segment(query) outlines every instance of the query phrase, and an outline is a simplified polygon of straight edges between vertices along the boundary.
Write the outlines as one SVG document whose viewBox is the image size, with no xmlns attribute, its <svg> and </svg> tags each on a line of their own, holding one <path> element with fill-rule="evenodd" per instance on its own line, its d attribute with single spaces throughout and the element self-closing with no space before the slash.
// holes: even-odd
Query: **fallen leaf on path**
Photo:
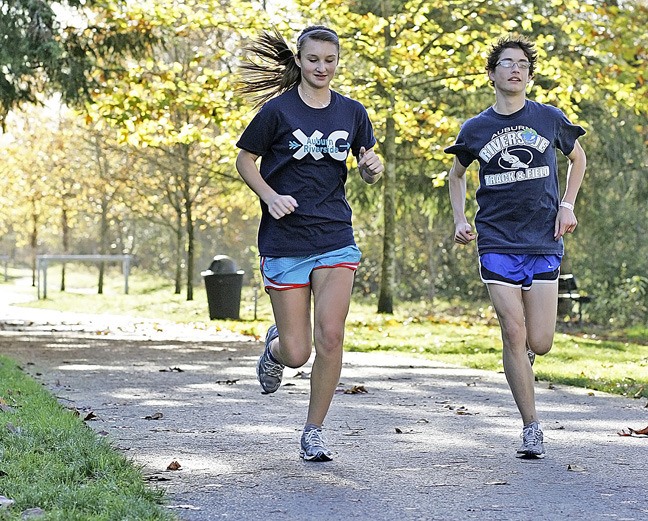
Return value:
<svg viewBox="0 0 648 521">
<path fill-rule="evenodd" d="M 295 374 L 294 378 L 305 379 L 310 379 L 310 373 L 309 373 L 305 371 L 300 371 Z"/>
<path fill-rule="evenodd" d="M 412 429 L 406 430 L 408 431 L 403 431 L 403 430 L 397 427 L 396 426 L 395 431 L 398 434 L 410 434 L 414 433 L 414 430 Z"/>
<path fill-rule="evenodd" d="M 167 506 L 167 508 L 172 509 L 176 509 L 193 510 L 197 511 L 202 509 L 198 507 L 192 505 L 185 504 L 181 505 L 171 505 Z"/>
<path fill-rule="evenodd" d="M 174 460 L 168 465 L 167 470 L 174 471 L 178 470 L 181 468 L 181 464 L 176 460 Z"/>
<path fill-rule="evenodd" d="M 225 384 L 228 385 L 233 385 L 237 383 L 238 379 L 228 379 L 226 380 L 218 380 L 214 383 L 221 385 Z"/>
<path fill-rule="evenodd" d="M 584 467 L 574 464 L 569 464 L 567 468 L 568 471 L 579 472 L 584 472 L 586 469 Z"/>
<path fill-rule="evenodd" d="M 505 481 L 492 481 L 490 482 L 486 482 L 485 485 L 508 485 L 509 483 Z"/>
<path fill-rule="evenodd" d="M 184 370 L 183 370 L 178 367 L 168 367 L 170 368 L 160 369 L 159 372 L 184 372 Z"/>
<path fill-rule="evenodd" d="M 648 426 L 644 428 L 637 430 L 628 427 L 628 430 L 623 430 L 617 433 L 620 436 L 645 437 L 648 437 Z"/>
<path fill-rule="evenodd" d="M 166 477 L 162 476 L 154 475 L 150 475 L 152 476 L 145 477 L 146 481 L 152 481 L 150 482 L 156 481 L 154 482 L 163 481 L 171 481 L 171 478 Z"/>
<path fill-rule="evenodd" d="M 363 385 L 356 385 L 358 386 L 353 386 L 353 387 L 344 391 L 344 394 L 364 394 L 369 392 L 366 389 Z"/>
<path fill-rule="evenodd" d="M 89 421 L 98 419 L 97 415 L 91 410 L 86 413 L 87 414 L 83 417 L 83 421 Z M 82 411 L 79 411 L 79 415 L 81 412 Z"/>
<path fill-rule="evenodd" d="M 163 418 L 163 414 L 161 412 L 157 412 L 152 415 L 148 415 L 144 417 L 144 419 L 149 420 L 159 420 Z"/>
</svg>

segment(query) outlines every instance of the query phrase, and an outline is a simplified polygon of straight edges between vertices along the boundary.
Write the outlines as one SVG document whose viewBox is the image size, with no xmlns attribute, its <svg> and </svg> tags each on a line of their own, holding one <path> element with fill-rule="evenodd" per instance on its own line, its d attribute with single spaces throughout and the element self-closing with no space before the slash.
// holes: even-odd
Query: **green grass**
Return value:
<svg viewBox="0 0 648 521">
<path fill-rule="evenodd" d="M 502 372 L 500 333 L 496 319 L 488 303 L 398 303 L 394 315 L 377 314 L 375 301 L 354 299 L 347 323 L 345 347 L 349 351 L 400 351 L 454 364 Z M 193 302 L 186 301 L 185 295 L 174 295 L 170 283 L 136 272 L 130 277 L 130 295 L 123 295 L 123 279 L 117 270 L 110 271 L 106 279 L 104 295 L 96 295 L 96 271 L 83 266 L 68 267 L 68 292 L 53 290 L 56 270 L 51 268 L 48 300 L 30 301 L 29 306 L 74 311 L 92 310 L 99 313 L 112 313 L 153 318 L 163 318 L 179 322 L 205 324 L 262 338 L 272 318 L 269 299 L 262 289 L 257 292 L 256 317 L 254 291 L 244 286 L 241 305 L 241 321 L 221 320 L 209 321 L 205 291 L 202 284 L 196 285 Z M 559 324 L 553 349 L 546 357 L 537 357 L 534 369 L 539 379 L 561 384 L 567 384 L 629 396 L 648 397 L 648 327 L 639 327 L 623 330 L 604 330 L 587 325 Z M 35 289 L 23 287 L 22 291 L 31 291 L 35 299 Z"/>
<path fill-rule="evenodd" d="M 448 363 L 502 372 L 500 331 L 496 321 L 450 317 L 440 314 L 418 315 L 399 312 L 393 317 L 365 314 L 359 318 L 352 312 L 347 323 L 346 349 L 361 351 L 378 351 L 383 350 L 405 352 Z M 560 384 L 568 384 L 595 390 L 635 397 L 648 397 L 648 330 L 635 330 L 630 342 L 630 336 L 618 331 L 611 338 L 622 338 L 623 340 L 608 339 L 604 332 L 586 333 L 581 330 L 556 333 L 553 350 L 546 356 L 536 358 L 534 369 L 537 379 Z M 465 317 L 470 317 L 470 311 L 464 310 Z"/>
<path fill-rule="evenodd" d="M 66 410 L 34 380 L 23 374 L 13 361 L 0 356 L 0 494 L 16 502 L 8 508 L 0 510 L 0 520 L 19 520 L 23 511 L 39 507 L 44 513 L 42 520 L 78 521 L 127 519 L 138 520 L 169 520 L 176 519 L 161 505 L 162 493 L 147 486 L 139 469 L 110 446 L 108 442 L 86 426 L 73 411 Z"/>
</svg>

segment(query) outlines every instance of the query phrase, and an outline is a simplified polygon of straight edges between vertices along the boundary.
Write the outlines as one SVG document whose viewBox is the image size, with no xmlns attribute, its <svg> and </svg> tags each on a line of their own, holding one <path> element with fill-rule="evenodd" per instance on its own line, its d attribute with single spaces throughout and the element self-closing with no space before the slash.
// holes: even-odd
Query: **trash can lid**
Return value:
<svg viewBox="0 0 648 521">
<path fill-rule="evenodd" d="M 224 255 L 216 255 L 213 259 L 208 269 L 210 271 L 214 274 L 235 273 L 237 272 L 237 267 L 235 261 L 231 257 Z"/>
</svg>

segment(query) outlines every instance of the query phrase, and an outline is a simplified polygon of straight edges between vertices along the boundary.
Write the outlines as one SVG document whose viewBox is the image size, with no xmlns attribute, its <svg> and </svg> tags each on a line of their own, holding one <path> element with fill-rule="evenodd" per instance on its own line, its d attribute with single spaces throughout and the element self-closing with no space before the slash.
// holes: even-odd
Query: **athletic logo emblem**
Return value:
<svg viewBox="0 0 648 521">
<path fill-rule="evenodd" d="M 296 159 L 302 159 L 309 154 L 316 160 L 322 159 L 324 154 L 328 154 L 334 159 L 342 161 L 346 161 L 350 148 L 350 144 L 347 140 L 349 135 L 347 131 L 340 130 L 332 132 L 327 138 L 323 139 L 323 133 L 317 129 L 309 138 L 302 130 L 298 129 L 292 133 L 298 141 L 289 141 L 289 149 L 297 151 L 292 155 Z"/>
<path fill-rule="evenodd" d="M 521 148 L 510 149 L 503 149 L 498 163 L 501 168 L 510 170 L 522 168 L 528 168 L 533 158 L 533 156 L 529 150 Z M 528 160 L 525 162 L 521 159 L 520 155 L 524 155 L 528 156 Z"/>
</svg>

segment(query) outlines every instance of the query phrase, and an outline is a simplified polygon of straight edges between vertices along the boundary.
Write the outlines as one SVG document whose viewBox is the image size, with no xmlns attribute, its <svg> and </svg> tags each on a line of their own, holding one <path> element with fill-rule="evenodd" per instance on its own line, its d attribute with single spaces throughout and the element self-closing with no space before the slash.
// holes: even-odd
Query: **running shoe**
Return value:
<svg viewBox="0 0 648 521">
<path fill-rule="evenodd" d="M 313 429 L 303 432 L 301 439 L 301 446 L 300 455 L 304 460 L 317 462 L 330 461 L 333 457 L 333 453 L 326 447 L 324 437 L 321 429 Z"/>
<path fill-rule="evenodd" d="M 270 352 L 270 344 L 274 339 L 278 337 L 278 333 L 276 325 L 272 325 L 268 330 L 265 341 L 265 348 L 263 353 L 257 363 L 257 377 L 265 393 L 274 393 L 280 386 L 285 365 L 275 362 L 271 357 Z"/>
<path fill-rule="evenodd" d="M 524 458 L 544 458 L 545 454 L 545 451 L 543 443 L 543 432 L 538 422 L 534 421 L 524 427 L 522 434 L 523 442 L 521 446 L 517 451 L 517 457 Z"/>
<path fill-rule="evenodd" d="M 534 364 L 534 362 L 536 357 L 536 353 L 534 352 L 527 346 L 526 351 L 528 357 L 531 365 L 532 367 Z"/>
</svg>

